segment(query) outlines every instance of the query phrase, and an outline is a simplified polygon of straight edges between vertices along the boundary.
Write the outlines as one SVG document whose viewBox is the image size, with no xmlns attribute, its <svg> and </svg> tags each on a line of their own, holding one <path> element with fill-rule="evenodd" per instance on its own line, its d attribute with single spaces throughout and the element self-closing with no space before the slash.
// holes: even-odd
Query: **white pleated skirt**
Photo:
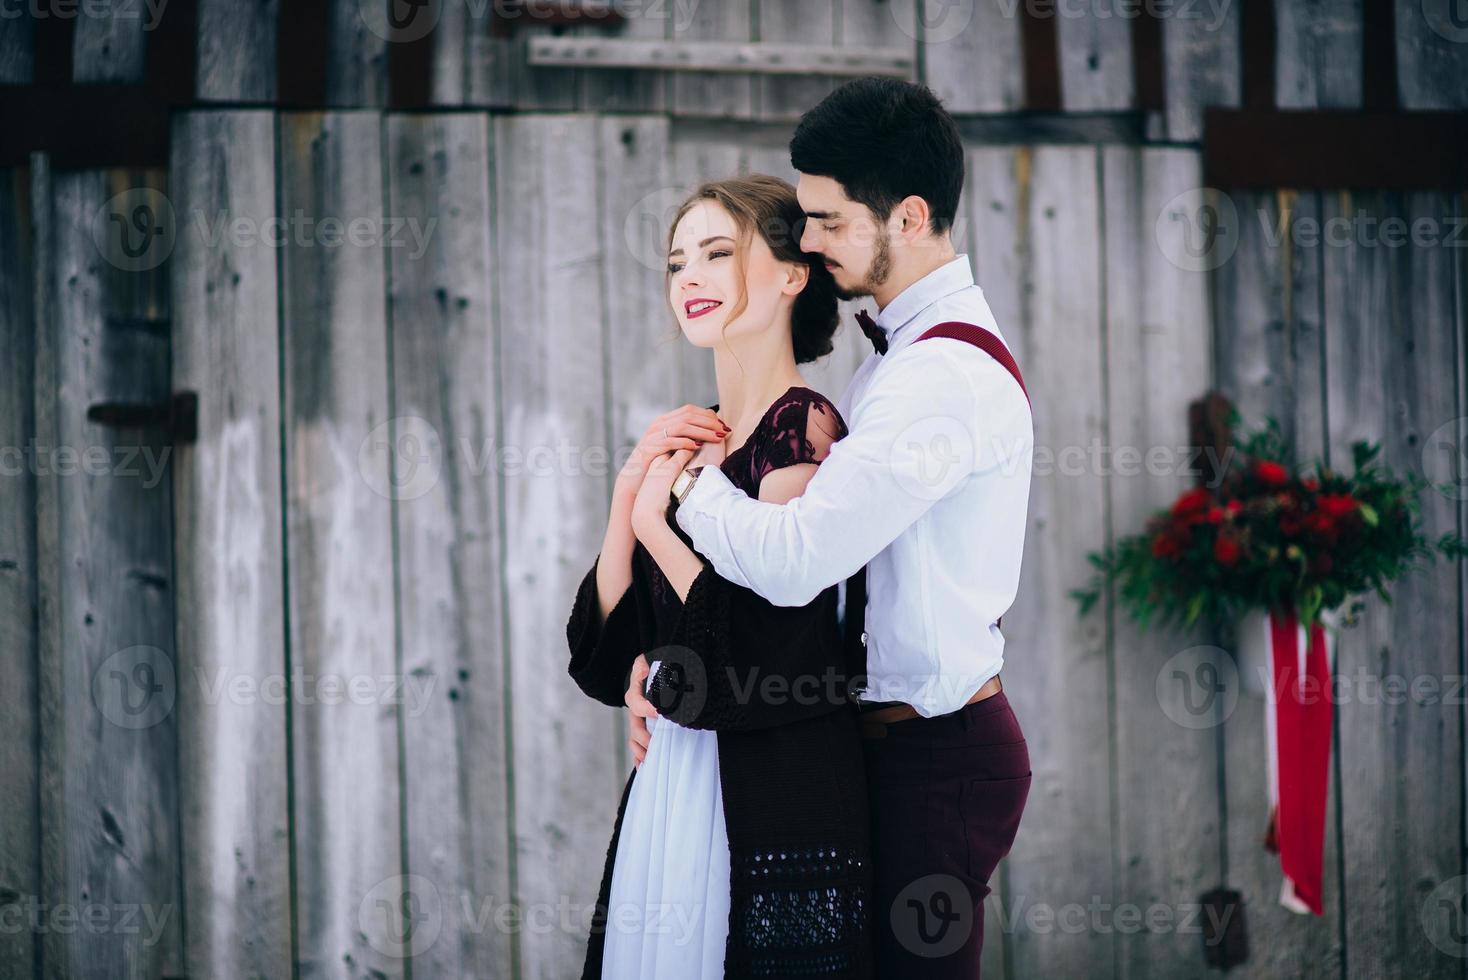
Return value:
<svg viewBox="0 0 1468 980">
<path fill-rule="evenodd" d="M 716 732 L 683 728 L 666 718 L 649 719 L 650 739 L 647 754 L 635 777 L 623 816 L 610 889 L 602 975 L 607 980 L 718 980 L 722 978 L 730 903 L 730 860 L 720 784 Z M 651 664 L 649 684 L 659 664 Z"/>
</svg>

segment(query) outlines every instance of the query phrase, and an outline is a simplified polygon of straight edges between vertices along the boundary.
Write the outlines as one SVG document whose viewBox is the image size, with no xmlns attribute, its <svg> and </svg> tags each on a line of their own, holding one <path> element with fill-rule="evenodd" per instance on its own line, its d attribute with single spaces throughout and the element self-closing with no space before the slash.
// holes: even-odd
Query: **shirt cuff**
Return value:
<svg viewBox="0 0 1468 980">
<path fill-rule="evenodd" d="M 723 493 L 742 493 L 727 477 L 717 465 L 707 464 L 700 471 L 689 494 L 674 510 L 675 519 L 681 528 L 692 537 L 695 530 L 695 517 L 711 517 L 712 504 Z"/>
</svg>

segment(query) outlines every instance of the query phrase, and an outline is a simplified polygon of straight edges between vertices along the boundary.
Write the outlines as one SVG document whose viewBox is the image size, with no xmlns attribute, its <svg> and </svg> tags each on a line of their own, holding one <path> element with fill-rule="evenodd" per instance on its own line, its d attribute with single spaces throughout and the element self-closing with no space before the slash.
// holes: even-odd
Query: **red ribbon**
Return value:
<svg viewBox="0 0 1468 980">
<path fill-rule="evenodd" d="M 1283 873 L 1293 886 L 1295 896 L 1317 915 L 1323 914 L 1322 899 L 1323 846 L 1332 730 L 1332 708 L 1329 662 L 1324 629 L 1318 621 L 1310 627 L 1306 655 L 1300 656 L 1299 625 L 1295 612 L 1287 610 L 1269 614 L 1271 660 L 1273 677 L 1277 768 L 1277 806 L 1272 815 L 1270 841 L 1278 852 Z"/>
</svg>

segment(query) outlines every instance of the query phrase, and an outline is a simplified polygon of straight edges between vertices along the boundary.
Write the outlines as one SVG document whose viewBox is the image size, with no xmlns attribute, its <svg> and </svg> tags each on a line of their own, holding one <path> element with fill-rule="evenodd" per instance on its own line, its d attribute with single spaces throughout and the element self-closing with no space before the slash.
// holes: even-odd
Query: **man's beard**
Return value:
<svg viewBox="0 0 1468 980">
<path fill-rule="evenodd" d="M 882 235 L 876 242 L 876 250 L 867 273 L 862 283 L 857 287 L 845 288 L 836 283 L 834 291 L 840 300 L 850 300 L 873 295 L 876 289 L 887 281 L 892 271 L 892 262 L 890 242 L 890 235 L 884 227 Z"/>
</svg>

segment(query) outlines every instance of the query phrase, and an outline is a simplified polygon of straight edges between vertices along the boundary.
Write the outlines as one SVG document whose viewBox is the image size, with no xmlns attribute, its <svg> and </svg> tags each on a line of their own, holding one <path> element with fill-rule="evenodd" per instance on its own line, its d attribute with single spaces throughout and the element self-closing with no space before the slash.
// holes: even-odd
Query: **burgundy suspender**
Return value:
<svg viewBox="0 0 1468 980">
<path fill-rule="evenodd" d="M 1029 396 L 1020 371 L 1012 356 L 999 338 L 983 327 L 962 321 L 945 321 L 927 329 L 913 343 L 934 337 L 943 337 L 962 340 L 986 352 L 1005 368 L 1019 385 L 1028 402 Z M 860 638 L 865 626 L 866 565 L 847 580 L 845 632 L 849 650 L 854 654 L 860 651 Z M 995 622 L 1002 627 L 1002 615 Z"/>
<path fill-rule="evenodd" d="M 982 349 L 997 361 L 1007 370 L 1020 386 L 1028 401 L 1029 397 L 1018 366 L 1005 346 L 993 333 L 977 325 L 959 321 L 948 321 L 936 325 L 928 329 L 913 342 L 915 343 L 933 337 L 944 337 L 962 340 Z"/>
</svg>

